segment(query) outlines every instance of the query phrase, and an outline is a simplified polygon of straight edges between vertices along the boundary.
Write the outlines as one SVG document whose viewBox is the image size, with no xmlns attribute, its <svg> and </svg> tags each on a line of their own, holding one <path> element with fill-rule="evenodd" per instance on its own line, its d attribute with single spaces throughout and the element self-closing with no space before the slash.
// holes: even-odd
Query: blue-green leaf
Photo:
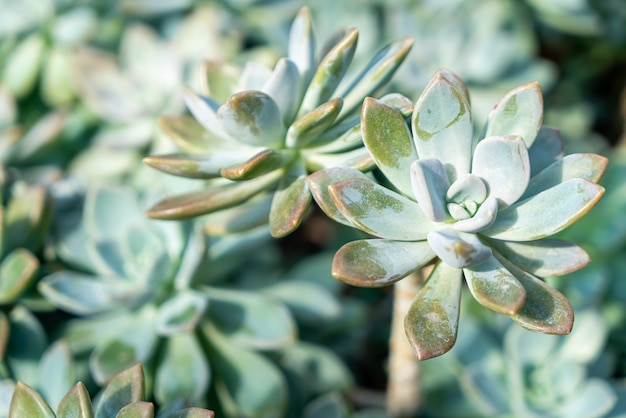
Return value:
<svg viewBox="0 0 626 418">
<path fill-rule="evenodd" d="M 115 375 L 101 392 L 96 408 L 95 418 L 115 418 L 119 411 L 124 407 L 132 403 L 142 401 L 145 394 L 144 377 L 143 370 L 141 366 L 137 364 Z"/>
</svg>

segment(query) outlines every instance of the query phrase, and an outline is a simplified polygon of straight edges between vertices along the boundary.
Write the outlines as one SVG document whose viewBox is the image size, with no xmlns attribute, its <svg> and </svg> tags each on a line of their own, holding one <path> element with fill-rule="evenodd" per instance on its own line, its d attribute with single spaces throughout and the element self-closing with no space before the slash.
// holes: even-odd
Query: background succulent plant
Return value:
<svg viewBox="0 0 626 418">
<path fill-rule="evenodd" d="M 368 169 L 371 161 L 361 142 L 355 117 L 363 97 L 376 91 L 389 79 L 409 50 L 412 42 L 405 38 L 389 45 L 376 55 L 363 71 L 349 81 L 344 81 L 357 45 L 358 31 L 353 28 L 317 54 L 308 10 L 303 8 L 292 25 L 288 58 L 280 59 L 272 72 L 251 64 L 246 67 L 239 78 L 237 93 L 231 95 L 221 107 L 214 99 L 186 91 L 187 106 L 206 133 L 197 127 L 191 128 L 179 119 L 164 119 L 164 126 L 178 139 L 204 149 L 206 154 L 174 154 L 146 157 L 143 162 L 168 173 L 195 178 L 224 178 L 226 182 L 216 182 L 202 191 L 165 199 L 149 210 L 148 215 L 155 218 L 172 219 L 201 215 L 241 203 L 262 192 L 274 193 L 268 218 L 272 236 L 279 237 L 289 234 L 299 225 L 309 209 L 311 197 L 304 179 L 307 173 L 325 167 L 337 165 Z M 207 69 L 223 77 L 229 67 Z"/>
<path fill-rule="evenodd" d="M 538 84 L 526 84 L 508 93 L 492 110 L 479 140 L 475 144 L 467 90 L 456 76 L 444 70 L 437 73 L 419 98 L 412 113 L 410 131 L 402 113 L 373 99 L 366 99 L 362 112 L 363 141 L 382 172 L 395 189 L 391 190 L 363 177 L 352 178 L 350 171 L 333 169 L 309 176 L 316 200 L 332 210 L 331 215 L 380 239 L 350 242 L 338 251 L 333 262 L 333 275 L 349 283 L 364 286 L 384 286 L 395 282 L 437 258 L 435 267 L 409 309 L 405 323 L 407 334 L 419 359 L 429 358 L 447 352 L 455 342 L 460 300 L 461 280 L 463 275 L 472 294 L 485 307 L 510 317 L 524 327 L 537 331 L 560 334 L 569 333 L 573 323 L 573 311 L 565 297 L 534 276 L 560 275 L 580 268 L 589 262 L 587 254 L 577 245 L 547 238 L 573 223 L 593 207 L 605 192 L 596 183 L 604 171 L 606 159 L 594 154 L 576 154 L 562 158 L 562 147 L 557 131 L 541 127 L 542 99 Z"/>
</svg>

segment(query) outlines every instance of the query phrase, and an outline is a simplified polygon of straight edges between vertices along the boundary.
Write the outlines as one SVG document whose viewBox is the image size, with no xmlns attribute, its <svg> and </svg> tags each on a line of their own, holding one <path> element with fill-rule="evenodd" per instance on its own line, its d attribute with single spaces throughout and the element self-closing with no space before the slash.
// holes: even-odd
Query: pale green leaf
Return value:
<svg viewBox="0 0 626 418">
<path fill-rule="evenodd" d="M 57 409 L 57 418 L 93 418 L 92 405 L 89 394 L 85 386 L 82 382 L 78 382 L 63 398 L 60 402 Z"/>
<path fill-rule="evenodd" d="M 456 268 L 464 268 L 479 265 L 489 259 L 492 252 L 490 248 L 486 246 L 473 234 L 458 232 L 448 228 L 430 231 L 427 236 L 428 243 L 436 255 L 444 262 Z"/>
<path fill-rule="evenodd" d="M 493 226 L 482 232 L 489 237 L 502 240 L 517 241 L 528 241 L 540 239 L 554 234 L 571 225 L 587 213 L 597 203 L 604 193 L 604 188 L 594 183 L 581 179 L 571 179 L 515 204 L 499 212 Z"/>
<path fill-rule="evenodd" d="M 363 147 L 360 147 L 355 149 L 338 153 L 321 154 L 315 153 L 305 153 L 303 157 L 305 161 L 306 167 L 309 172 L 313 172 L 324 169 L 336 167 L 349 167 L 357 169 L 361 171 L 369 171 L 375 168 L 375 163 L 367 149 Z"/>
<path fill-rule="evenodd" d="M 269 95 L 275 102 L 280 112 L 282 123 L 287 126 L 292 122 L 298 107 L 300 96 L 300 89 L 301 85 L 298 67 L 294 62 L 286 58 L 280 58 L 277 63 L 272 74 L 262 88 L 261 91 Z"/>
<path fill-rule="evenodd" d="M 177 293 L 159 306 L 156 319 L 156 332 L 163 336 L 170 336 L 182 332 L 189 332 L 194 330 L 204 314 L 208 304 L 207 297 L 199 293 L 188 290 Z"/>
<path fill-rule="evenodd" d="M 397 189 L 407 195 L 411 196 L 413 192 L 411 185 L 410 170 L 411 163 L 419 158 L 411 137 L 411 133 L 404 117 L 399 111 L 377 100 L 367 97 L 363 104 L 361 116 L 361 129 L 364 143 L 371 154 L 377 166 Z"/>
<path fill-rule="evenodd" d="M 450 181 L 454 182 L 457 177 L 470 171 L 473 127 L 469 104 L 464 94 L 442 74 L 436 73 L 416 103 L 412 117 L 412 130 L 416 148 L 420 158 L 435 158 L 440 160 L 444 165 Z"/>
<path fill-rule="evenodd" d="M 442 262 L 438 262 L 424 285 L 412 302 L 404 321 L 407 336 L 418 359 L 423 360 L 442 355 L 451 349 L 456 341 L 459 314 L 462 278 L 462 271 L 452 267 Z"/>
<path fill-rule="evenodd" d="M 340 280 L 352 285 L 362 287 L 377 287 L 389 285 L 405 277 L 412 272 L 422 267 L 434 258 L 435 254 L 426 241 L 409 242 L 377 239 L 354 241 L 346 244 L 336 252 L 332 266 L 332 275 Z"/>
<path fill-rule="evenodd" d="M 16 98 L 21 98 L 31 91 L 37 79 L 39 72 L 42 58 L 43 58 L 46 46 L 42 34 L 37 32 L 32 34 L 25 38 L 17 45 L 6 59 L 2 73 L 2 80 Z"/>
<path fill-rule="evenodd" d="M 38 393 L 20 380 L 16 385 L 11 402 L 8 414 L 8 418 L 54 418 L 55 416 L 53 412 L 43 399 Z"/>
<path fill-rule="evenodd" d="M 192 408 L 187 408 L 176 411 L 169 414 L 164 418 L 215 418 L 215 415 L 213 411 L 205 409 L 194 407 L 190 407 Z"/>
<path fill-rule="evenodd" d="M 417 203 L 404 197 L 369 180 L 359 179 L 346 179 L 328 186 L 329 191 L 338 208 L 351 224 L 368 233 L 383 238 L 405 241 L 411 241 L 424 240 L 429 231 L 434 228 L 434 224 L 426 217 Z"/>
<path fill-rule="evenodd" d="M 440 160 L 433 158 L 421 158 L 414 161 L 410 166 L 410 181 L 413 192 L 412 194 L 427 218 L 434 222 L 443 222 L 449 220 L 450 216 L 447 210 L 446 193 L 450 186 L 445 167 Z"/>
<path fill-rule="evenodd" d="M 531 176 L 535 175 L 542 170 L 563 157 L 563 150 L 564 146 L 560 133 L 557 129 L 545 126 L 541 126 L 535 140 L 532 145 L 528 148 L 528 152 L 531 166 Z"/>
<path fill-rule="evenodd" d="M 4 304 L 16 302 L 20 297 L 34 282 L 39 266 L 39 261 L 31 252 L 23 248 L 18 248 L 5 256 L 0 265 L 0 304 Z"/>
<path fill-rule="evenodd" d="M 96 408 L 95 418 L 115 418 L 118 413 L 123 407 L 132 403 L 142 401 L 145 395 L 144 376 L 142 367 L 137 364 L 115 375 L 101 392 Z"/>
<path fill-rule="evenodd" d="M 307 113 L 301 116 L 291 124 L 287 132 L 286 142 L 286 146 L 290 148 L 299 148 L 307 145 L 317 139 L 319 135 L 328 129 L 333 123 L 337 117 L 342 107 L 343 103 L 342 98 L 336 98 L 324 103 Z"/>
<path fill-rule="evenodd" d="M 315 39 L 312 28 L 311 15 L 309 9 L 305 6 L 300 9 L 293 21 L 289 34 L 288 57 L 297 65 L 300 76 L 301 85 L 299 90 L 304 93 L 304 88 L 308 85 L 312 77 L 315 65 Z"/>
<path fill-rule="evenodd" d="M 183 97 L 189 110 L 197 121 L 199 123 L 213 136 L 228 141 L 232 139 L 222 126 L 218 118 L 218 104 L 208 98 L 201 96 L 187 88 L 183 90 Z"/>
<path fill-rule="evenodd" d="M 115 418 L 154 418 L 154 406 L 151 402 L 138 401 L 125 406 L 119 411 Z"/>
<path fill-rule="evenodd" d="M 47 401 L 50 405 L 55 406 L 59 405 L 61 401 L 66 394 L 72 387 L 75 382 L 74 366 L 69 348 L 66 342 L 62 340 L 58 340 L 47 348 L 40 360 L 39 365 L 39 390 L 41 394 Z"/>
<path fill-rule="evenodd" d="M 232 166 L 223 166 L 219 172 L 222 177 L 232 180 L 249 180 L 258 177 L 285 166 L 292 162 L 295 156 L 293 152 L 282 150 L 271 150 L 267 149 L 254 155 L 246 161 Z"/>
<path fill-rule="evenodd" d="M 306 172 L 302 164 L 294 163 L 281 179 L 275 192 L 272 202 L 269 215 L 269 221 L 270 233 L 276 238 L 284 237 L 294 231 L 301 223 L 304 219 L 311 205 L 312 197 L 306 182 Z"/>
<path fill-rule="evenodd" d="M 485 130 L 484 137 L 515 135 L 521 137 L 524 141 L 527 147 L 530 148 L 534 142 L 541 125 L 543 117 L 543 99 L 541 89 L 537 82 L 531 82 L 516 88 L 505 95 L 496 105 L 489 114 Z"/>
<path fill-rule="evenodd" d="M 249 156 L 247 152 L 221 152 L 219 151 L 206 154 L 180 154 L 150 155 L 143 158 L 142 162 L 151 167 L 166 173 L 173 175 L 191 178 L 207 179 L 219 177 L 223 168 L 233 165 L 237 165 L 242 163 L 253 154 Z"/>
</svg>

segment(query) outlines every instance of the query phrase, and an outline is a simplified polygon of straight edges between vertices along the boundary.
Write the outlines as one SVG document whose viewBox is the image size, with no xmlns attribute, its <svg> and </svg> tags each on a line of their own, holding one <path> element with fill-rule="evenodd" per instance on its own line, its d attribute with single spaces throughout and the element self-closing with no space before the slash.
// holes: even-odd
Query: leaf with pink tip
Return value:
<svg viewBox="0 0 626 418">
<path fill-rule="evenodd" d="M 592 182 L 582 179 L 571 179 L 500 211 L 493 225 L 482 232 L 486 236 L 500 240 L 513 241 L 532 241 L 547 237 L 556 233 L 573 224 L 595 206 L 604 193 L 604 188 Z"/>
<path fill-rule="evenodd" d="M 488 187 L 490 196 L 495 197 L 499 200 L 500 208 L 506 207 L 516 202 L 525 193 L 530 177 L 530 163 L 526 146 L 520 136 L 497 136 L 483 139 L 477 145 L 473 154 L 472 167 L 472 173 L 482 179 Z"/>
<path fill-rule="evenodd" d="M 341 98 L 335 98 L 321 105 L 309 112 L 301 116 L 291 124 L 287 132 L 286 142 L 286 146 L 290 148 L 299 148 L 308 144 L 315 140 L 332 125 L 340 111 L 343 103 Z"/>
<path fill-rule="evenodd" d="M 523 327 L 533 331 L 561 335 L 568 334 L 572 329 L 574 318 L 574 313 L 570 304 L 564 295 L 551 287 L 541 280 L 515 266 L 503 259 L 499 258 L 499 260 L 519 281 L 526 290 L 527 297 L 524 306 L 515 314 L 510 317 Z"/>
<path fill-rule="evenodd" d="M 278 187 L 274 194 L 269 215 L 269 221 L 270 233 L 277 238 L 286 236 L 295 230 L 301 223 L 306 215 L 311 205 L 312 197 L 305 179 L 306 172 L 302 164 L 295 164 L 287 170 L 287 171 L 278 183 Z"/>
<path fill-rule="evenodd" d="M 377 166 L 390 181 L 403 193 L 410 196 L 413 194 L 410 171 L 411 164 L 419 158 L 415 149 L 408 126 L 403 115 L 397 110 L 375 99 L 367 97 L 364 101 L 361 114 L 361 129 L 363 141 L 373 158 Z"/>
<path fill-rule="evenodd" d="M 519 311 L 524 304 L 526 297 L 526 292 L 524 288 L 514 275 L 509 272 L 494 256 L 492 256 L 484 262 L 474 267 L 469 267 L 464 269 L 464 275 L 469 288 L 473 296 L 479 303 L 487 308 L 499 313 L 510 316 Z"/>
<path fill-rule="evenodd" d="M 208 179 L 220 177 L 220 171 L 226 166 L 244 163 L 247 158 L 245 150 L 244 152 L 215 152 L 204 154 L 178 154 L 156 155 L 150 155 L 143 158 L 142 162 L 147 165 L 160 171 L 173 175 L 190 178 Z"/>
<path fill-rule="evenodd" d="M 531 147 L 541 126 L 543 115 L 543 99 L 541 89 L 537 82 L 532 82 L 523 85 L 507 93 L 496 105 L 489 114 L 486 125 L 484 137 L 512 135 L 520 136 L 524 141 L 527 148 Z"/>
<path fill-rule="evenodd" d="M 404 241 L 415 241 L 425 239 L 428 232 L 432 230 L 435 225 L 426 217 L 417 203 L 369 180 L 357 179 L 347 179 L 329 186 L 329 193 L 343 215 L 356 227 L 375 236 L 382 238 Z"/>
<path fill-rule="evenodd" d="M 563 275 L 580 269 L 587 265 L 591 260 L 589 256 L 585 250 L 576 244 L 561 240 L 545 238 L 537 241 L 519 242 L 491 240 L 489 244 L 495 250 L 512 263 L 519 267 L 523 270 L 540 277 L 555 276 Z"/>
<path fill-rule="evenodd" d="M 568 155 L 556 161 L 532 177 L 522 198 L 527 198 L 565 181 L 575 178 L 581 178 L 596 183 L 600 180 L 606 168 L 608 162 L 607 158 L 596 154 L 582 153 Z"/>
<path fill-rule="evenodd" d="M 457 335 L 462 281 L 462 270 L 454 268 L 443 262 L 438 262 L 424 285 L 412 302 L 404 322 L 407 336 L 418 359 L 424 360 L 441 355 L 449 351 L 455 344 Z"/>
<path fill-rule="evenodd" d="M 336 278 L 354 286 L 365 287 L 379 287 L 389 285 L 405 277 L 409 274 L 425 265 L 436 256 L 426 241 L 409 242 L 379 239 L 369 239 L 350 242 L 341 247 L 334 256 L 332 267 L 332 275 Z"/>
<path fill-rule="evenodd" d="M 469 104 L 464 94 L 441 73 L 436 73 L 416 103 L 412 117 L 412 130 L 416 148 L 420 158 L 435 158 L 440 160 L 444 165 L 450 181 L 454 182 L 458 176 L 469 172 L 471 163 L 473 127 Z"/>
<path fill-rule="evenodd" d="M 295 156 L 294 153 L 288 150 L 275 150 L 267 149 L 254 155 L 246 161 L 232 166 L 223 167 L 220 171 L 220 175 L 225 178 L 232 180 L 249 180 L 264 175 L 280 168 L 292 162 Z"/>
</svg>

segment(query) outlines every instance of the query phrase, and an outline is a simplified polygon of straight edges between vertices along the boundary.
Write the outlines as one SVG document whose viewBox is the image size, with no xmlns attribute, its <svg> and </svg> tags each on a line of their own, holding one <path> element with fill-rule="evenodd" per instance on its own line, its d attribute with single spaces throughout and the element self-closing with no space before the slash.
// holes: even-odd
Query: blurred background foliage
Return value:
<svg viewBox="0 0 626 418">
<path fill-rule="evenodd" d="M 387 89 L 416 100 L 435 70 L 446 66 L 467 83 L 476 120 L 480 122 L 502 94 L 524 82 L 539 81 L 545 96 L 545 123 L 560 128 L 568 153 L 589 151 L 609 156 L 609 165 L 601 184 L 608 190 L 596 209 L 561 235 L 584 246 L 594 261 L 580 272 L 547 280 L 570 299 L 578 317 L 572 334 L 566 337 L 539 335 L 511 326 L 508 319 L 477 308 L 471 298 L 465 298 L 458 343 L 449 354 L 423 363 L 421 382 L 424 398 L 423 417 L 626 417 L 626 137 L 626 7 L 621 0 L 445 0 L 315 0 L 0 0 L 0 416 L 6 416 L 17 379 L 37 389 L 53 409 L 78 379 L 94 394 L 117 373 L 140 361 L 145 369 L 147 398 L 164 407 L 204 406 L 225 417 L 383 417 L 391 290 L 348 288 L 329 275 L 333 251 L 360 234 L 332 222 L 315 209 L 292 236 L 272 240 L 265 226 L 246 233 L 219 236 L 219 219 L 202 218 L 181 223 L 145 219 L 142 212 L 165 194 L 195 189 L 195 182 L 169 176 L 143 166 L 140 159 L 146 154 L 178 151 L 160 128 L 157 117 L 184 115 L 183 86 L 199 89 L 205 62 L 226 62 L 238 67 L 252 61 L 271 68 L 285 54 L 290 23 L 302 5 L 309 6 L 319 44 L 336 36 L 339 28 L 357 27 L 360 34 L 355 59 L 361 66 L 384 45 L 405 35 L 414 38 L 414 46 Z"/>
</svg>

